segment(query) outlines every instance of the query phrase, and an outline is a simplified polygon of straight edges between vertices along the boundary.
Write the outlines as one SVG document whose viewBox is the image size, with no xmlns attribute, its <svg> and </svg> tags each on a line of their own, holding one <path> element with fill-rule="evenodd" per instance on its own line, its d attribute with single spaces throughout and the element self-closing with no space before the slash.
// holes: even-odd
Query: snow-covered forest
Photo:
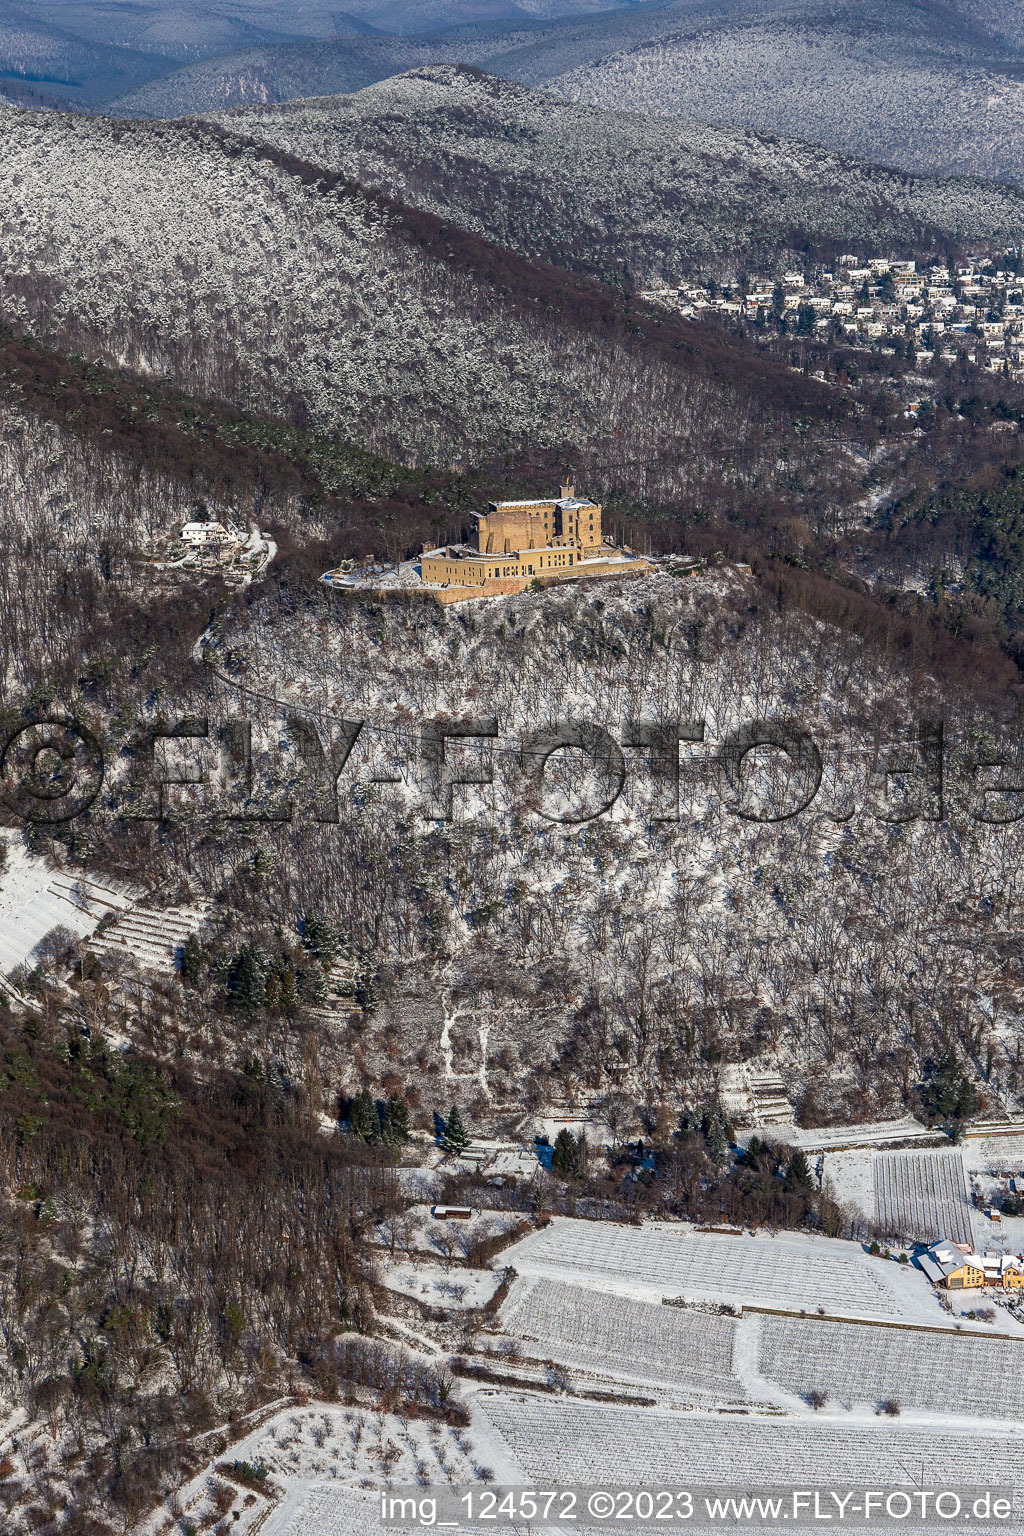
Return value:
<svg viewBox="0 0 1024 1536">
<path fill-rule="evenodd" d="M 274 911 L 286 890 L 296 912 L 327 909 L 361 954 L 372 955 L 382 1002 L 372 1029 L 360 1024 L 350 1065 L 332 1053 L 352 1092 L 381 1072 L 410 1084 L 425 1070 L 440 1100 L 456 1080 L 481 1120 L 514 1121 L 528 1104 L 624 1091 L 638 1123 L 653 1127 L 660 1107 L 713 1097 L 722 1066 L 741 1059 L 781 1069 L 809 1118 L 887 1117 L 914 1105 L 929 1064 L 953 1043 L 993 1106 L 1017 1106 L 1020 987 L 1014 942 L 1020 896 L 1016 795 L 992 790 L 1014 776 L 977 768 L 979 741 L 1012 740 L 1012 718 L 801 612 L 773 610 L 750 576 L 726 567 L 689 581 L 664 575 L 587 594 L 530 595 L 462 612 L 367 606 L 329 594 L 290 616 L 260 601 L 210 641 L 205 653 L 263 720 L 261 773 L 282 774 L 274 720 L 296 709 L 328 739 L 339 718 L 366 723 L 339 778 L 339 824 L 315 826 L 307 808 L 290 827 L 261 829 L 275 860 Z M 541 793 L 521 752 L 528 732 L 566 720 L 588 720 L 629 741 L 628 720 L 675 720 L 703 726 L 703 741 L 683 746 L 677 821 L 673 789 L 647 748 L 624 749 L 624 789 L 606 812 L 607 781 L 571 751 L 553 758 Z M 444 820 L 418 745 L 422 721 L 495 717 L 498 742 L 447 749 L 475 777 L 485 753 L 493 780 L 485 789 L 452 790 L 452 819 Z M 799 723 L 822 751 L 822 784 L 806 810 L 784 820 L 810 786 L 809 765 L 766 747 L 735 766 L 737 727 L 764 719 Z M 202 803 L 183 810 L 176 858 L 214 886 L 225 868 L 224 844 L 205 833 Z M 945 719 L 945 782 L 940 802 L 936 749 L 919 725 Z M 258 925 L 262 896 L 236 894 Z"/>
<path fill-rule="evenodd" d="M 769 413 L 783 414 L 791 394 L 828 417 L 834 406 L 822 392 L 769 367 L 774 387 L 763 390 L 742 364 L 720 381 L 726 358 L 702 357 L 665 323 L 636 315 L 583 279 L 567 279 L 373 195 L 352 183 L 294 164 L 242 139 L 200 125 L 126 124 L 6 111 L 1 116 L 0 317 L 57 345 L 156 377 L 166 375 L 194 393 L 298 420 L 402 460 L 435 464 L 572 444 L 591 452 L 613 440 L 619 457 L 676 481 L 683 457 L 694 469 L 727 437 L 755 452 Z M 771 473 L 773 450 L 765 446 L 759 473 Z"/>
<path fill-rule="evenodd" d="M 561 69 L 557 46 L 543 68 L 546 88 L 575 101 L 666 116 L 683 116 L 791 135 L 910 172 L 983 175 L 1019 184 L 1024 166 L 1017 129 L 1022 103 L 1019 75 L 1020 22 L 1004 4 L 990 6 L 985 28 L 975 9 L 874 3 L 825 5 L 816 0 L 731 5 L 712 17 L 668 15 L 659 35 L 586 56 Z"/>
<path fill-rule="evenodd" d="M 919 250 L 1018 236 L 1024 205 L 1017 189 L 976 180 L 904 175 L 803 141 L 674 117 L 599 110 L 581 100 L 567 101 L 470 69 L 441 66 L 413 70 L 348 97 L 334 97 L 221 115 L 223 125 L 431 211 L 523 253 L 621 281 L 624 266 L 640 284 L 705 268 L 729 272 L 801 258 L 804 248 Z"/>
<path fill-rule="evenodd" d="M 358 95 L 170 122 L 0 108 L 0 883 L 0 1504 L 11 1536 L 128 1536 L 363 1528 L 364 1506 L 311 1485 L 453 1478 L 625 1468 L 622 1446 L 644 1437 L 653 1469 L 680 1469 L 680 1401 L 723 1462 L 772 1445 L 779 1464 L 872 1465 L 879 1429 L 815 1428 L 816 1396 L 889 1391 L 864 1319 L 956 1331 L 922 1272 L 857 1247 L 873 1218 L 809 1165 L 805 1136 L 928 1143 L 1024 1115 L 1021 665 L 1024 661 L 1024 394 L 1014 378 L 904 346 L 855 355 L 833 338 L 690 322 L 637 296 L 654 277 L 819 267 L 842 250 L 923 254 L 1024 244 L 1024 207 L 1003 123 L 1020 83 L 958 42 L 959 11 L 920 14 L 901 65 L 889 29 L 853 42 L 840 12 L 826 46 L 796 0 L 787 60 L 824 111 L 907 97 L 868 149 L 882 157 L 929 92 L 977 121 L 955 169 L 997 171 L 1000 183 L 892 172 L 791 136 L 685 120 L 737 85 L 736 37 L 759 44 L 771 0 L 723 4 L 715 26 L 686 22 L 707 95 L 699 110 L 665 85 L 681 53 L 679 5 L 597 17 L 605 0 L 541 0 L 508 17 L 501 1 L 487 25 L 515 85 L 376 33 L 352 52 L 355 71 L 386 55 L 425 66 Z M 203 79 L 251 91 L 278 77 L 286 5 L 183 7 L 139 6 L 106 52 L 96 6 L 34 25 L 0 0 L 0 36 L 26 106 L 43 107 L 45 60 L 87 106 L 183 63 L 228 53 Z M 391 569 L 438 545 L 463 543 L 490 501 L 548 496 L 565 474 L 602 506 L 603 533 L 646 557 L 642 573 L 444 607 L 394 589 Z M 262 529 L 275 556 L 243 589 L 211 558 L 193 571 L 143 557 L 186 525 L 212 551 L 224 526 Z M 809 1327 L 839 1326 L 847 1358 L 820 1384 L 796 1327 L 776 1372 L 759 1314 L 785 1276 Z M 973 1436 L 936 1438 L 937 1451 L 1003 1474 L 1002 1394 Z M 104 758 L 93 800 L 67 821 L 43 819 L 73 775 L 75 731 Z M 425 26 L 426 0 L 363 0 L 331 26 Z M 989 50 L 1021 42 L 1004 0 L 985 0 Z M 547 1411 L 582 1438 L 546 1463 Z M 650 43 L 645 117 L 633 112 L 638 40 Z M 759 1139 L 761 1112 L 793 1117 L 791 1145 Z M 722 1235 L 721 1224 L 807 1229 L 787 1237 Z M 639 1295 L 621 1308 L 615 1287 L 632 1254 Z M 927 1361 L 907 1406 L 933 1411 Z M 365 578 L 349 591 L 323 581 L 342 562 Z M 251 77 L 230 50 L 259 47 Z"/>
</svg>

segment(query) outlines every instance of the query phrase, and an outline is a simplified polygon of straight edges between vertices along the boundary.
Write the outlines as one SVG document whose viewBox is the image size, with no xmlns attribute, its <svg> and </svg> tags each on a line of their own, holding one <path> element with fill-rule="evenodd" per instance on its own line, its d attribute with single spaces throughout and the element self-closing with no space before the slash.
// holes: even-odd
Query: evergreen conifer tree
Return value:
<svg viewBox="0 0 1024 1536">
<path fill-rule="evenodd" d="M 445 1129 L 442 1144 L 445 1151 L 452 1155 L 457 1155 L 469 1145 L 471 1138 L 465 1126 L 457 1104 L 453 1104 L 445 1124 Z"/>
<path fill-rule="evenodd" d="M 409 1111 L 404 1101 L 397 1095 L 390 1095 L 385 1106 L 383 1136 L 385 1141 L 392 1144 L 403 1144 L 409 1140 Z"/>
<path fill-rule="evenodd" d="M 240 948 L 231 961 L 228 976 L 227 989 L 232 1002 L 246 1011 L 253 1011 L 265 1005 L 268 966 L 266 957 L 257 945 L 248 942 Z"/>
<path fill-rule="evenodd" d="M 350 1131 L 365 1141 L 372 1141 L 378 1139 L 380 1132 L 380 1122 L 374 1100 L 368 1091 L 364 1089 L 358 1092 L 353 1101 L 349 1117 Z"/>
<path fill-rule="evenodd" d="M 180 972 L 191 984 L 196 985 L 202 980 L 208 968 L 205 953 L 196 935 L 192 933 L 186 937 L 182 950 Z"/>
<path fill-rule="evenodd" d="M 330 965 L 344 946 L 344 934 L 337 924 L 322 914 L 317 913 L 307 915 L 301 923 L 303 945 L 326 966 Z"/>
<path fill-rule="evenodd" d="M 552 1171 L 557 1175 L 564 1178 L 570 1177 L 576 1172 L 577 1156 L 577 1147 L 576 1140 L 571 1131 L 563 1127 L 558 1133 L 555 1140 L 552 1157 Z"/>
<path fill-rule="evenodd" d="M 705 1128 L 705 1136 L 708 1155 L 716 1162 L 722 1162 L 727 1161 L 729 1150 L 728 1128 L 721 1114 L 716 1110 L 711 1110 L 706 1117 Z"/>
</svg>

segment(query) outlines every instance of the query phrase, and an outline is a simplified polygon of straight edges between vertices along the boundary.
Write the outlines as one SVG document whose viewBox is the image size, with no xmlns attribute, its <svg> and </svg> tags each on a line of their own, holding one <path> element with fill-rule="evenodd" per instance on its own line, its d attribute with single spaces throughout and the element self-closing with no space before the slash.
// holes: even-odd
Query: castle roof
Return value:
<svg viewBox="0 0 1024 1536">
<path fill-rule="evenodd" d="M 525 500 L 507 500 L 492 502 L 491 506 L 498 511 L 548 505 L 557 506 L 564 510 L 574 510 L 597 506 L 592 501 L 574 496 L 548 498 L 538 497 Z"/>
</svg>

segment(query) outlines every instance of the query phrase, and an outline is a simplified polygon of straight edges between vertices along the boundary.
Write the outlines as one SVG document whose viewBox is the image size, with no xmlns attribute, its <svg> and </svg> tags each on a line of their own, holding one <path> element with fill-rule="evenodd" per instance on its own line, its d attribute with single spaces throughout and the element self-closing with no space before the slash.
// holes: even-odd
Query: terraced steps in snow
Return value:
<svg viewBox="0 0 1024 1536">
<path fill-rule="evenodd" d="M 101 957 L 130 956 L 141 968 L 168 973 L 175 971 L 177 953 L 189 935 L 197 930 L 208 914 L 209 904 L 193 907 L 174 907 L 165 909 L 137 908 L 124 912 L 100 934 L 94 935 L 89 947 Z"/>
</svg>

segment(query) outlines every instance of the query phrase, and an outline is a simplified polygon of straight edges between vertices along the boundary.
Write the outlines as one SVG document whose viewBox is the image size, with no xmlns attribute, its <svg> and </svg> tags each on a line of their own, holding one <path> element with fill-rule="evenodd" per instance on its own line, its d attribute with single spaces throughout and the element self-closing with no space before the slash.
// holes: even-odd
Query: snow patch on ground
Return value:
<svg viewBox="0 0 1024 1536">
<path fill-rule="evenodd" d="M 447 1269 L 431 1264 L 386 1263 L 382 1272 L 383 1283 L 390 1289 L 432 1306 L 462 1310 L 482 1307 L 493 1295 L 500 1281 L 500 1275 L 492 1271 L 457 1267 Z"/>
</svg>

